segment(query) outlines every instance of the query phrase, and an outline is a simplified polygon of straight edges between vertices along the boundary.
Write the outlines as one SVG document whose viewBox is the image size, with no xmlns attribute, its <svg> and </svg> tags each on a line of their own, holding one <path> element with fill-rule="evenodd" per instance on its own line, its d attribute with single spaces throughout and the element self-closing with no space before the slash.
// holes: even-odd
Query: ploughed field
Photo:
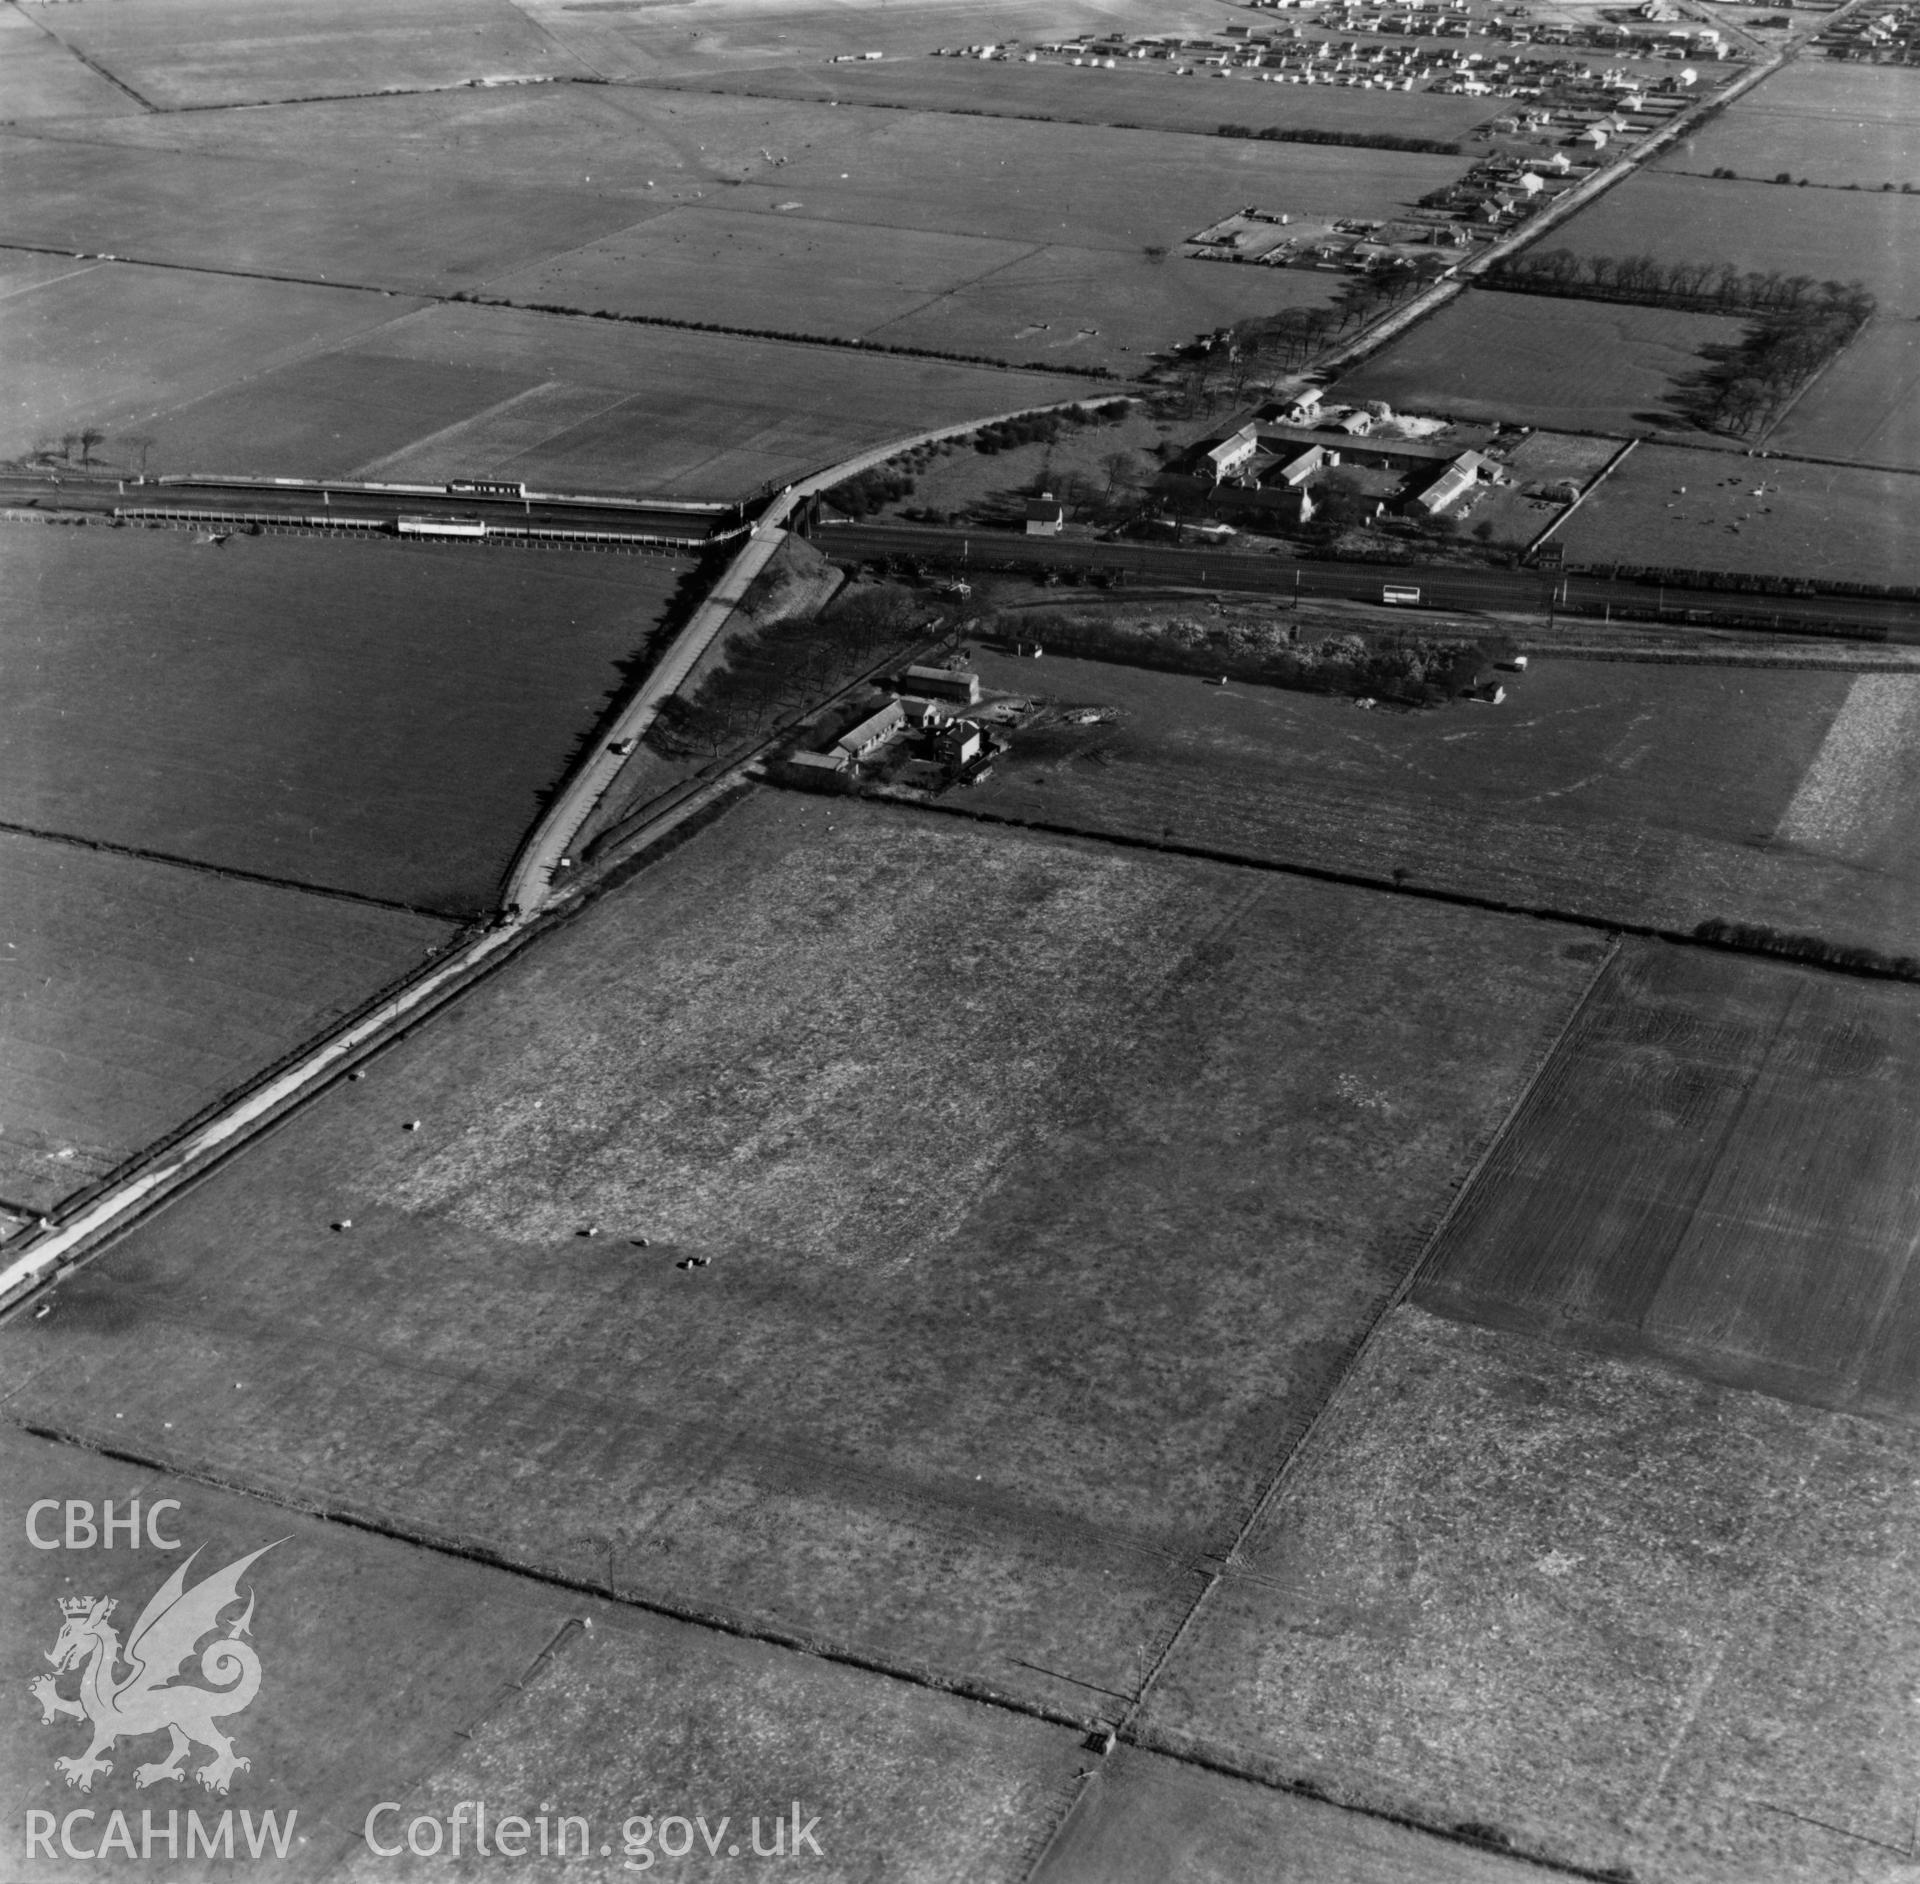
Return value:
<svg viewBox="0 0 1920 1884">
<path fill-rule="evenodd" d="M 1475 290 L 1457 298 L 1434 318 L 1421 322 L 1337 383 L 1336 396 L 1349 402 L 1384 400 L 1396 409 L 1579 431 L 1631 434 L 1655 427 L 1685 425 L 1684 416 L 1669 403 L 1675 391 L 1703 368 L 1705 348 L 1737 345 L 1745 325 L 1738 319 L 1629 305 Z"/>
<path fill-rule="evenodd" d="M 508 310 L 442 304 L 347 349 L 242 381 L 149 423 L 155 469 L 208 468 L 433 482 L 456 476 L 501 476 L 548 491 L 732 499 L 801 476 L 904 433 L 1088 395 L 1088 381 L 710 335 L 626 326 Z"/>
<path fill-rule="evenodd" d="M 10 369 L 0 400 L 0 456 L 15 457 L 88 426 L 109 434 L 99 460 L 124 470 L 231 470 L 252 439 L 232 435 L 214 442 L 228 462 L 184 464 L 144 452 L 137 440 L 154 433 L 153 416 L 235 384 L 245 384 L 377 329 L 420 304 L 318 285 L 257 280 L 60 257 L 9 258 L 0 299 L 0 353 Z M 382 389 L 345 382 L 340 389 L 342 404 L 376 406 Z"/>
<path fill-rule="evenodd" d="M 1913 1421 L 1920 1416 L 1920 1273 L 1913 1268 L 1920 1074 L 1920 1006 L 1911 987 L 1640 944 L 1619 958 L 1455 1218 L 1421 1281 L 1419 1300 L 1438 1311 L 1667 1360 L 1688 1370 L 1795 1398 Z"/>
<path fill-rule="evenodd" d="M 1041 663 L 984 653 L 978 662 L 988 686 L 1112 716 L 1082 725 L 1059 716 L 1020 731 L 988 782 L 939 801 L 956 812 L 1111 835 L 1469 895 L 1507 905 L 1688 930 L 1710 917 L 1752 921 L 1901 953 L 1911 951 L 1909 912 L 1920 861 L 1914 854 L 1913 763 L 1906 757 L 1920 689 L 1913 677 L 1535 658 L 1497 708 L 1464 701 L 1419 713 L 1357 712 L 1348 699 L 1047 656 Z"/>
<path fill-rule="evenodd" d="M 145 1459 L 656 1603 L 1087 1718 L 1137 1690 L 1207 1578 L 1200 1555 L 1229 1544 L 1593 975 L 1596 945 L 1559 927 L 1101 847 L 974 830 L 899 809 L 759 793 L 571 922 L 135 1232 L 58 1293 L 53 1315 L 0 1330 L 19 1418 Z"/>
<path fill-rule="evenodd" d="M 453 916 L 488 909 L 511 855 L 658 624 L 686 565 L 656 559 L 237 535 L 216 546 L 177 530 L 61 529 L 23 523 L 0 527 L 0 581 L 10 600 L 1 632 L 13 682 L 0 697 L 0 822 Z"/>
</svg>

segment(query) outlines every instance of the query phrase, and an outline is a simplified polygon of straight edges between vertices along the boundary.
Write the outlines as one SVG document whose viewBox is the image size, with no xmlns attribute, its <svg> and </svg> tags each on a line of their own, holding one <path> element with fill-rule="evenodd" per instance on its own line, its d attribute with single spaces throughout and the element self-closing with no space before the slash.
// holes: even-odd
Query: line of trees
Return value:
<svg viewBox="0 0 1920 1884">
<path fill-rule="evenodd" d="M 1353 633 L 1301 639 L 1294 624 L 1283 621 L 1210 623 L 1179 619 L 1092 618 L 1053 611 L 1023 611 L 1002 616 L 982 626 L 1011 640 L 1038 641 L 1050 652 L 1168 671 L 1234 676 L 1265 684 L 1306 691 L 1372 696 L 1411 705 L 1438 705 L 1482 684 L 1498 662 L 1513 657 L 1512 640 L 1498 633 L 1469 640 L 1398 636 L 1372 641 Z"/>
<path fill-rule="evenodd" d="M 1298 370 L 1343 337 L 1429 288 L 1451 265 L 1454 258 L 1437 250 L 1412 267 L 1384 264 L 1349 273 L 1334 301 L 1326 305 L 1291 308 L 1243 320 L 1189 352 L 1179 376 L 1183 404 L 1189 413 L 1241 396 L 1249 382 L 1276 367 Z"/>
<path fill-rule="evenodd" d="M 1873 313 L 1874 299 L 1861 281 L 1840 282 L 1780 271 L 1744 271 L 1727 261 L 1662 259 L 1651 255 L 1581 255 L 1564 248 L 1522 251 L 1495 264 L 1481 277 L 1487 287 L 1716 313 L 1775 314 L 1813 306 L 1854 308 L 1862 321 Z"/>
<path fill-rule="evenodd" d="M 1865 974 L 1911 980 L 1920 978 L 1920 961 L 1910 955 L 1893 955 L 1870 947 L 1839 943 L 1817 935 L 1781 931 L 1771 926 L 1712 918 L 1697 924 L 1692 934 L 1703 942 L 1779 956 Z"/>
<path fill-rule="evenodd" d="M 1115 423 L 1127 417 L 1130 407 L 1126 400 L 1115 400 L 1091 407 L 1079 405 L 1056 410 L 1026 414 L 980 428 L 971 436 L 974 450 L 989 455 L 1030 443 L 1054 443 L 1064 432 L 1084 426 Z"/>
<path fill-rule="evenodd" d="M 693 692 L 670 695 L 647 733 L 647 745 L 671 760 L 710 757 L 763 736 L 781 719 L 871 666 L 881 655 L 913 644 L 925 608 L 909 592 L 893 587 L 861 587 L 848 592 L 824 613 L 807 613 L 778 620 L 729 642 L 724 661 Z"/>
<path fill-rule="evenodd" d="M 1851 342 L 1872 310 L 1872 298 L 1866 295 L 1864 308 L 1851 300 L 1810 303 L 1753 321 L 1737 345 L 1707 349 L 1708 368 L 1677 395 L 1677 404 L 1700 424 L 1744 437 L 1767 427 L 1804 386 Z"/>
<path fill-rule="evenodd" d="M 1268 127 L 1259 129 L 1239 123 L 1221 123 L 1217 129 L 1218 136 L 1304 144 L 1367 148 L 1446 155 L 1460 155 L 1460 143 L 1412 135 L 1303 127 Z"/>
</svg>

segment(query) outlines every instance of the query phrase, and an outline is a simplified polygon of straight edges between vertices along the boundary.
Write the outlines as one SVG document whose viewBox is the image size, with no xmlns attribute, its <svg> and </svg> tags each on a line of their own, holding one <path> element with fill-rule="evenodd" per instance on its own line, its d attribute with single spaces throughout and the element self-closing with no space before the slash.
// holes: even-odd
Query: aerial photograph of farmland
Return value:
<svg viewBox="0 0 1920 1884">
<path fill-rule="evenodd" d="M 1900 1884 L 1920 1871 L 1920 0 L 868 0 L 0 0 L 0 1678 L 0 1884 L 816 1878 L 882 1884 Z"/>
</svg>

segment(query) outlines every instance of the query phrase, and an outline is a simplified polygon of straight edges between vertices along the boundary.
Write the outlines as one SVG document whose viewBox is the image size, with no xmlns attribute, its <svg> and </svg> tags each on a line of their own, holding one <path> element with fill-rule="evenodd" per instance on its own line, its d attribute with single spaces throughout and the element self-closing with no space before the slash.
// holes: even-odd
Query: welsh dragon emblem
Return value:
<svg viewBox="0 0 1920 1884">
<path fill-rule="evenodd" d="M 262 1669 L 247 1635 L 255 1602 L 250 1592 L 245 1609 L 199 1656 L 198 1673 L 217 1688 L 171 1684 L 203 1638 L 218 1627 L 221 1613 L 239 1600 L 239 1578 L 272 1544 L 227 1565 L 189 1590 L 184 1583 L 198 1550 L 177 1567 L 146 1604 L 122 1649 L 110 1617 L 117 1604 L 110 1598 L 61 1598 L 62 1626 L 53 1648 L 44 1655 L 56 1672 L 27 1684 L 41 1705 L 43 1726 L 63 1716 L 92 1722 L 93 1738 L 84 1755 L 54 1761 L 69 1784 L 90 1792 L 95 1777 L 112 1772 L 112 1761 L 102 1757 L 122 1737 L 135 1739 L 167 1731 L 172 1742 L 166 1759 L 137 1766 L 133 1778 L 141 1789 L 164 1779 L 185 1781 L 184 1763 L 194 1742 L 211 1749 L 215 1757 L 194 1774 L 208 1790 L 225 1794 L 235 1773 L 250 1766 L 213 1722 L 243 1711 L 257 1695 Z M 70 1700 L 58 1692 L 57 1677 L 80 1666 L 78 1697 Z"/>
</svg>

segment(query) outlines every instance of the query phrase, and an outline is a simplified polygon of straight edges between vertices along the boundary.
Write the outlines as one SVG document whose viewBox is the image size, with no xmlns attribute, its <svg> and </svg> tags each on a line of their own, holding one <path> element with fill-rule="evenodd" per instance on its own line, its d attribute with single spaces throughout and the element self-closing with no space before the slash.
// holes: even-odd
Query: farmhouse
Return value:
<svg viewBox="0 0 1920 1884">
<path fill-rule="evenodd" d="M 961 720 L 941 729 L 935 740 L 936 753 L 943 763 L 955 769 L 963 768 L 982 756 L 985 750 L 985 735 L 983 729 L 973 722 Z"/>
<path fill-rule="evenodd" d="M 1225 478 L 1242 469 L 1252 460 L 1259 448 L 1257 429 L 1251 422 L 1207 450 L 1203 457 L 1204 475 L 1210 472 L 1212 481 L 1217 484 Z"/>
</svg>

